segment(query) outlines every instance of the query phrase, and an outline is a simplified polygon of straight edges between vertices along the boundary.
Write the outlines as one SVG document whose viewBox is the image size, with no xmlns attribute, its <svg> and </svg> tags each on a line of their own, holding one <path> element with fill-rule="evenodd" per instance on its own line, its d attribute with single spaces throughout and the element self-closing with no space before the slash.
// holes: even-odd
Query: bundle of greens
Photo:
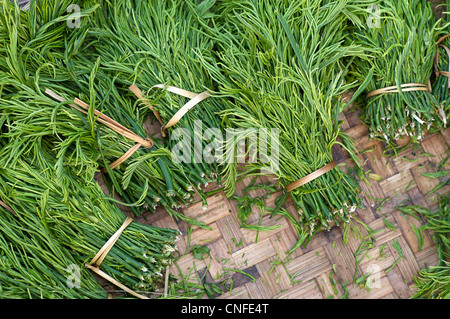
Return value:
<svg viewBox="0 0 450 319">
<path fill-rule="evenodd" d="M 29 220 L 39 220 L 44 228 L 72 257 L 80 268 L 91 264 L 130 289 L 141 290 L 145 293 L 156 291 L 164 283 L 163 272 L 173 261 L 179 232 L 172 229 L 161 228 L 132 221 L 122 232 L 100 264 L 91 262 L 102 248 L 127 220 L 125 215 L 117 207 L 103 192 L 98 183 L 93 181 L 82 183 L 67 170 L 63 170 L 61 176 L 56 176 L 51 158 L 47 158 L 48 166 L 40 167 L 27 164 L 26 158 L 22 157 L 14 168 L 4 167 L 0 168 L 0 185 L 1 189 L 0 200 L 10 207 L 14 212 L 25 216 L 21 222 L 23 227 L 31 227 Z M 47 251 L 44 245 L 41 254 L 52 256 L 52 250 Z"/>
<path fill-rule="evenodd" d="M 412 0 L 407 2 L 391 1 L 381 1 L 378 5 L 379 10 L 371 27 L 355 31 L 353 35 L 357 42 L 366 48 L 373 58 L 362 60 L 356 59 L 351 74 L 361 81 L 368 81 L 365 99 L 361 102 L 364 120 L 369 127 L 370 137 L 379 139 L 392 143 L 402 137 L 408 136 L 415 142 L 420 141 L 428 130 L 440 129 L 445 118 L 441 113 L 439 103 L 432 93 L 430 81 L 433 70 L 433 62 L 436 50 L 436 41 L 442 36 L 445 29 L 436 18 L 430 3 L 425 0 Z"/>
<path fill-rule="evenodd" d="M 190 201 L 195 190 L 204 180 L 192 171 L 189 176 L 197 177 L 188 179 L 181 166 L 171 160 L 169 151 L 153 138 L 155 145 L 149 149 L 142 147 L 126 162 L 111 170 L 110 165 L 137 144 L 133 141 L 97 123 L 95 109 L 107 114 L 142 138 L 149 136 L 142 124 L 143 118 L 133 106 L 137 102 L 135 97 L 126 98 L 116 90 L 114 77 L 107 73 L 99 73 L 100 60 L 90 61 L 88 57 L 89 46 L 85 44 L 89 16 L 96 7 L 81 12 L 79 28 L 70 29 L 66 24 L 68 18 L 64 5 L 44 0 L 32 2 L 29 12 L 18 11 L 8 2 L 1 2 L 2 18 L 0 22 L 0 41 L 2 45 L 0 52 L 2 123 L 6 124 L 8 136 L 13 143 L 10 148 L 14 150 L 6 160 L 14 161 L 20 153 L 25 153 L 38 160 L 43 148 L 59 159 L 54 169 L 60 170 L 62 166 L 74 166 L 85 180 L 91 180 L 93 171 L 103 168 L 112 193 L 121 195 L 137 215 L 145 209 L 152 210 L 162 204 L 170 214 L 200 226 L 175 210 L 181 205 Z M 68 105 L 76 96 L 91 105 L 86 115 Z M 49 88 L 69 102 L 65 103 L 50 98 L 45 92 Z"/>
<path fill-rule="evenodd" d="M 216 54 L 203 55 L 202 60 L 218 84 L 220 94 L 231 97 L 227 102 L 226 109 L 220 113 L 228 130 L 237 129 L 225 142 L 227 151 L 223 158 L 225 182 L 229 194 L 233 194 L 239 167 L 235 156 L 238 144 L 249 130 L 275 130 L 267 134 L 266 145 L 257 138 L 250 138 L 245 154 L 251 159 L 245 169 L 254 174 L 274 174 L 283 188 L 333 162 L 332 147 L 337 144 L 343 146 L 353 158 L 356 153 L 352 140 L 340 130 L 338 116 L 348 104 L 342 100 L 343 93 L 355 87 L 357 83 L 345 83 L 344 79 L 349 61 L 356 55 L 364 55 L 363 50 L 355 44 L 345 44 L 347 26 L 352 23 L 358 26 L 363 26 L 358 14 L 368 2 L 348 1 L 310 1 L 292 2 L 260 0 L 226 1 L 217 5 L 217 13 L 221 15 L 213 27 L 204 29 L 219 42 Z M 285 200 L 289 193 L 298 211 L 299 223 L 303 232 L 297 247 L 323 228 L 329 229 L 333 223 L 347 221 L 360 202 L 358 186 L 350 177 L 338 168 L 334 167 L 328 172 L 296 189 L 284 191 L 282 196 Z M 275 151 L 271 156 L 273 163 L 256 153 L 252 156 L 249 150 L 265 149 Z"/>
<path fill-rule="evenodd" d="M 68 252 L 66 248 L 61 246 L 47 231 L 40 220 L 33 215 L 27 214 L 12 216 L 10 212 L 0 207 L 2 221 L 0 233 L 0 248 L 2 252 L 0 259 L 0 299 L 105 299 L 108 295 L 98 282 L 86 268 L 81 268 L 78 263 Z M 73 281 L 69 280 L 76 272 L 80 277 L 73 276 Z M 73 282 L 73 288 L 69 284 Z"/>
<path fill-rule="evenodd" d="M 82 299 L 87 298 L 91 299 L 106 298 L 107 293 L 87 269 L 79 265 L 79 261 L 54 237 L 52 232 L 34 211 L 35 207 L 31 207 L 32 212 L 18 210 L 13 213 L 0 205 L 0 299 Z M 3 201 L 5 189 L 0 187 L 0 196 Z"/>
<path fill-rule="evenodd" d="M 444 298 L 448 299 L 450 296 L 450 195 L 440 195 L 438 202 L 438 207 L 435 209 L 428 209 L 417 205 L 402 207 L 397 207 L 398 210 L 408 214 L 413 214 L 417 213 L 423 216 L 426 220 L 426 224 L 420 228 L 420 231 L 431 230 L 435 241 L 439 260 L 438 265 L 429 267 L 420 271 L 414 279 L 416 290 L 411 298 L 427 298 L 431 299 L 438 298 Z"/>
<path fill-rule="evenodd" d="M 171 151 L 171 159 L 182 167 L 186 176 L 185 181 L 175 174 L 173 183 L 179 183 L 183 188 L 186 184 L 188 192 L 199 194 L 206 206 L 206 200 L 200 188 L 212 182 L 220 183 L 220 176 L 213 145 L 222 142 L 216 133 L 221 127 L 221 118 L 215 114 L 223 108 L 223 102 L 207 93 L 213 89 L 213 82 L 196 55 L 214 50 L 214 40 L 205 36 L 199 29 L 213 14 L 208 11 L 214 2 L 205 1 L 196 6 L 192 3 L 178 0 L 166 1 L 130 1 L 116 0 L 104 5 L 101 9 L 96 11 L 87 36 L 93 44 L 90 54 L 74 57 L 73 73 L 81 69 L 90 70 L 95 67 L 96 58 L 101 55 L 101 62 L 96 75 L 101 86 L 110 87 L 115 84 L 118 94 L 122 100 L 110 102 L 122 105 L 113 110 L 119 118 L 125 111 L 124 100 L 138 102 L 131 105 L 127 114 L 131 118 L 136 118 L 137 114 L 144 118 L 148 115 L 154 116 L 164 128 L 162 133 L 165 137 L 162 142 L 165 148 Z M 138 173 L 147 172 L 140 158 L 131 161 L 124 173 L 127 179 L 137 183 L 142 182 Z M 187 102 L 194 103 L 187 112 L 177 120 L 170 121 Z M 195 104 L 196 96 L 202 93 L 206 95 Z M 175 93 L 178 89 L 182 90 L 182 95 Z M 130 186 L 130 193 L 134 193 Z"/>
<path fill-rule="evenodd" d="M 439 110 L 443 128 L 446 128 L 449 122 L 450 112 L 450 97 L 449 93 L 450 85 L 450 56 L 449 29 L 448 25 L 446 30 L 447 34 L 441 37 L 437 42 L 438 46 L 434 63 L 436 77 L 433 83 L 432 90 L 433 88 L 433 94 L 439 102 L 440 104 Z M 450 5 L 450 1 L 446 1 L 446 13 L 445 21 L 450 23 L 449 11 Z"/>
</svg>

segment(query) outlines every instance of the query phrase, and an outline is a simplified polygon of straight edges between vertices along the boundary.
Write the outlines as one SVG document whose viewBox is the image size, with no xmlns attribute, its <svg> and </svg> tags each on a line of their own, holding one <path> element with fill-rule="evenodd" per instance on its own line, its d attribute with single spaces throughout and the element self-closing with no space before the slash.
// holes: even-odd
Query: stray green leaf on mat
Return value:
<svg viewBox="0 0 450 319">
<path fill-rule="evenodd" d="M 438 171 L 440 172 L 430 173 L 422 173 L 421 175 L 431 178 L 436 178 L 445 177 L 448 173 L 449 175 L 450 171 Z"/>
<path fill-rule="evenodd" d="M 223 268 L 223 271 L 230 271 L 238 273 L 246 276 L 250 278 L 252 282 L 255 282 L 256 280 L 256 278 L 255 278 L 251 275 L 243 271 L 238 269 L 228 268 Z"/>
<path fill-rule="evenodd" d="M 408 184 L 406 188 L 405 187 L 405 191 L 408 191 L 412 184 L 414 180 L 412 179 Z"/>
<path fill-rule="evenodd" d="M 397 230 L 395 226 L 385 218 L 383 216 L 383 221 L 386 227 L 389 229 L 393 231 L 396 231 Z"/>
<path fill-rule="evenodd" d="M 384 199 L 377 208 L 376 211 L 380 211 L 382 206 L 389 200 L 390 200 L 389 196 L 388 198 Z"/>
<path fill-rule="evenodd" d="M 374 201 L 382 201 L 385 199 L 383 198 L 374 198 L 368 194 L 365 195 L 370 199 Z"/>
<path fill-rule="evenodd" d="M 393 241 L 393 245 L 394 247 L 397 251 L 403 260 L 404 258 L 405 260 L 405 257 L 403 253 L 402 249 L 397 239 L 394 239 Z"/>
<path fill-rule="evenodd" d="M 406 158 L 404 155 L 402 158 L 403 159 L 409 162 L 415 162 L 419 160 L 419 158 L 413 159 Z"/>
<path fill-rule="evenodd" d="M 442 182 L 432 189 L 432 190 L 425 194 L 425 196 L 427 196 L 434 193 L 445 185 L 449 185 L 450 183 L 450 181 L 444 181 Z"/>
<path fill-rule="evenodd" d="M 432 154 L 427 152 L 423 152 L 419 155 L 426 157 L 434 157 L 436 156 Z"/>
<path fill-rule="evenodd" d="M 417 228 L 416 227 L 414 224 L 410 223 L 411 226 L 418 240 L 418 245 L 419 243 L 418 250 L 419 251 L 421 251 L 424 241 L 424 237 L 423 234 L 422 229 L 421 227 Z"/>
<path fill-rule="evenodd" d="M 394 268 L 397 264 L 402 258 L 398 258 L 394 263 L 394 264 L 389 267 L 385 272 L 386 273 L 387 273 Z"/>
<path fill-rule="evenodd" d="M 386 259 L 386 255 L 387 255 L 384 251 L 384 250 L 387 246 L 387 244 L 382 244 L 379 249 L 379 258 L 378 256 L 377 260 L 382 260 Z"/>
<path fill-rule="evenodd" d="M 195 259 L 201 260 L 205 259 L 204 258 L 205 253 L 207 256 L 210 252 L 210 248 L 206 247 L 208 246 L 194 245 L 192 249 L 192 252 Z"/>
<path fill-rule="evenodd" d="M 380 175 L 373 173 L 369 173 L 368 176 L 370 178 L 373 180 L 380 181 L 384 180 L 383 179 Z"/>
</svg>

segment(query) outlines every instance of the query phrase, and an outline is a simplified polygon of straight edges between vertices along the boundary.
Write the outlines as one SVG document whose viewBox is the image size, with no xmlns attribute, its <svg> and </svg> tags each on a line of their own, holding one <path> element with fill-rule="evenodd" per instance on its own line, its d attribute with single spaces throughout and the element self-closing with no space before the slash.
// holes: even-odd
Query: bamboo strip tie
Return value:
<svg viewBox="0 0 450 319">
<path fill-rule="evenodd" d="M 91 270 L 108 281 L 119 287 L 132 295 L 141 299 L 150 299 L 147 297 L 137 293 L 126 286 L 122 284 L 101 270 L 99 268 L 101 264 L 120 236 L 125 229 L 134 219 L 127 217 L 122 225 L 111 237 L 98 252 L 95 257 L 91 260 L 92 261 L 84 266 Z"/>
<path fill-rule="evenodd" d="M 329 163 L 321 168 L 313 172 L 294 182 L 289 184 L 285 187 L 286 191 L 289 192 L 314 180 L 326 173 L 330 171 L 336 167 L 336 164 L 334 160 Z"/>
<path fill-rule="evenodd" d="M 431 92 L 431 85 L 429 81 L 428 85 L 419 83 L 413 83 L 401 84 L 400 87 L 402 92 L 415 91 L 426 91 Z M 397 86 L 391 86 L 375 90 L 368 93 L 366 97 L 369 98 L 377 95 L 389 93 L 399 93 L 400 91 Z"/>
<path fill-rule="evenodd" d="M 168 123 L 164 124 L 158 112 L 147 101 L 143 100 L 153 112 L 162 126 L 161 133 L 163 137 L 167 137 L 167 129 L 177 124 L 185 114 L 195 106 L 205 99 L 210 97 L 210 92 L 207 90 L 199 94 L 194 92 L 192 92 L 179 88 L 171 86 L 166 86 L 162 84 L 158 84 L 153 86 L 148 90 L 147 95 L 154 88 L 158 88 L 165 89 L 169 92 L 191 99 L 184 106 L 179 109 L 169 121 Z M 139 99 L 143 99 L 142 91 L 134 84 L 129 87 L 129 88 Z"/>
<path fill-rule="evenodd" d="M 450 36 L 450 34 L 447 34 L 439 39 L 437 42 L 436 53 L 434 63 L 435 72 L 436 76 L 437 77 L 441 75 L 445 76 L 449 78 L 448 83 L 448 88 L 450 88 L 450 49 L 446 46 L 441 44 L 441 42 Z M 449 59 L 449 71 L 442 71 L 438 69 L 439 59 L 439 47 L 442 47 L 446 52 Z"/>
<path fill-rule="evenodd" d="M 164 296 L 166 299 L 168 292 L 168 284 L 170 269 L 168 265 L 166 268 L 165 279 Z"/>
<path fill-rule="evenodd" d="M 124 162 L 129 158 L 142 146 L 149 148 L 154 147 L 154 142 L 148 137 L 144 139 L 116 121 L 102 113 L 97 110 L 94 110 L 94 114 L 97 116 L 96 120 L 101 123 L 105 125 L 123 136 L 137 142 L 137 144 L 130 148 L 127 152 L 109 166 L 112 170 Z M 74 102 L 78 105 L 72 104 L 69 105 L 77 110 L 87 115 L 90 108 L 89 105 L 75 97 Z M 49 89 L 44 90 L 48 95 L 61 102 L 66 102 L 67 100 L 57 94 Z M 107 172 L 107 168 L 103 168 L 101 172 Z"/>
<path fill-rule="evenodd" d="M 12 208 L 2 201 L 0 199 L 0 205 L 10 212 L 14 215 L 15 215 L 15 213 L 12 209 Z"/>
<path fill-rule="evenodd" d="M 155 116 L 161 125 L 162 126 L 164 126 L 164 124 L 158 111 L 154 110 L 153 106 L 149 104 L 149 102 L 145 100 L 141 90 L 135 85 L 134 84 L 129 87 L 129 88 L 138 98 L 139 99 L 143 101 L 153 112 Z"/>
</svg>

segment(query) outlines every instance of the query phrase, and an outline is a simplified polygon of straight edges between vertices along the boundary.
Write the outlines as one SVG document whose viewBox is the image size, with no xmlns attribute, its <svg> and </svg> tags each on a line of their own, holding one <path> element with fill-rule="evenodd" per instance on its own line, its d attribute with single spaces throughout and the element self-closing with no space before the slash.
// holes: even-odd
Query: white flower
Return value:
<svg viewBox="0 0 450 319">
<path fill-rule="evenodd" d="M 176 251 L 175 250 L 174 248 L 166 244 L 164 247 L 163 253 L 172 252 Z"/>
</svg>

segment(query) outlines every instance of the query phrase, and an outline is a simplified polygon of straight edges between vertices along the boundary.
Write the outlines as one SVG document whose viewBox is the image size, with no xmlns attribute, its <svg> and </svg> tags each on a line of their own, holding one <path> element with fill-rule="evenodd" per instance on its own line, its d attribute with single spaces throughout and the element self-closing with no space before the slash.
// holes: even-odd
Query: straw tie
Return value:
<svg viewBox="0 0 450 319">
<path fill-rule="evenodd" d="M 285 187 L 286 191 L 289 192 L 310 182 L 335 168 L 336 164 L 334 160 L 329 163 L 321 168 L 313 172 L 294 182 L 289 184 Z"/>
<path fill-rule="evenodd" d="M 196 93 L 192 92 L 179 88 L 171 86 L 166 86 L 162 84 L 158 84 L 153 86 L 148 90 L 147 95 L 153 88 L 157 88 L 166 89 L 167 91 L 190 99 L 190 101 L 188 102 L 175 113 L 168 123 L 164 124 L 158 112 L 147 101 L 143 100 L 153 112 L 158 120 L 162 126 L 161 131 L 162 136 L 165 137 L 167 136 L 167 129 L 177 124 L 180 120 L 187 112 L 206 98 L 210 97 L 210 93 L 207 90 L 201 93 Z M 139 99 L 143 99 L 142 91 L 134 84 L 129 87 L 129 88 Z"/>
<path fill-rule="evenodd" d="M 447 34 L 439 39 L 437 42 L 436 53 L 434 63 L 435 72 L 436 76 L 437 77 L 441 75 L 445 76 L 449 78 L 448 83 L 448 88 L 450 88 L 450 49 L 446 46 L 440 43 L 443 41 L 448 37 L 450 36 L 450 34 Z M 446 52 L 449 59 L 449 70 L 447 71 L 442 71 L 438 69 L 439 59 L 439 47 L 442 47 Z"/>
<path fill-rule="evenodd" d="M 105 125 L 123 136 L 137 142 L 137 144 L 130 148 L 127 152 L 109 166 L 112 170 L 124 162 L 129 158 L 142 146 L 149 148 L 154 147 L 154 142 L 149 138 L 143 138 L 133 132 L 124 126 L 102 113 L 97 110 L 94 110 L 94 114 L 97 116 L 96 120 L 101 123 Z M 89 105 L 75 97 L 74 102 L 78 105 L 72 104 L 69 105 L 77 110 L 87 115 L 90 108 Z M 57 94 L 49 89 L 44 90 L 48 95 L 61 102 L 66 102 L 67 100 Z M 106 168 L 103 168 L 102 171 L 107 172 Z"/>
<path fill-rule="evenodd" d="M 121 288 L 132 295 L 141 299 L 150 299 L 147 297 L 137 293 L 119 282 L 101 270 L 99 269 L 100 265 L 106 257 L 109 252 L 112 248 L 122 233 L 126 228 L 134 219 L 127 217 L 122 225 L 111 237 L 98 252 L 93 259 L 89 263 L 84 266 L 91 270 L 110 282 Z"/>
<path fill-rule="evenodd" d="M 429 81 L 428 85 L 420 83 L 413 83 L 401 84 L 400 87 L 401 88 L 401 92 L 416 91 L 427 91 L 431 92 L 431 84 Z M 390 86 L 384 88 L 375 90 L 368 93 L 366 97 L 369 98 L 377 95 L 389 93 L 399 93 L 400 91 L 398 87 L 399 86 Z"/>
<path fill-rule="evenodd" d="M 10 212 L 14 215 L 15 215 L 15 213 L 12 209 L 12 208 L 7 205 L 7 204 L 0 200 L 0 206 L 1 206 Z"/>
</svg>

